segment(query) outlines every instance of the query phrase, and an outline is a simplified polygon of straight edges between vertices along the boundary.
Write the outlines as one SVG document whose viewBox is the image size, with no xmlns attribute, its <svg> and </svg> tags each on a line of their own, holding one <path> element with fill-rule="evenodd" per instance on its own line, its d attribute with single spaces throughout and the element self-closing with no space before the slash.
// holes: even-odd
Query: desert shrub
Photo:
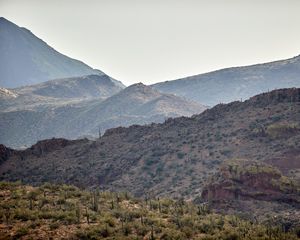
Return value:
<svg viewBox="0 0 300 240">
<path fill-rule="evenodd" d="M 178 152 L 177 155 L 178 158 L 181 159 L 186 155 L 182 152 Z"/>
<path fill-rule="evenodd" d="M 124 224 L 123 228 L 123 232 L 125 236 L 127 236 L 131 234 L 132 232 L 132 225 L 128 223 Z"/>
<path fill-rule="evenodd" d="M 163 240 L 177 240 L 186 239 L 186 237 L 181 231 L 174 229 L 166 228 L 168 229 L 163 229 L 160 239 Z"/>
<path fill-rule="evenodd" d="M 76 233 L 76 235 L 79 239 L 84 240 L 93 240 L 105 238 L 109 237 L 112 233 L 111 229 L 104 225 L 100 225 L 96 226 L 93 226 L 83 230 L 78 230 Z"/>
<path fill-rule="evenodd" d="M 138 223 L 135 223 L 133 226 L 137 235 L 140 236 L 145 236 L 150 230 L 150 228 L 148 226 L 142 225 Z"/>
<path fill-rule="evenodd" d="M 16 209 L 13 214 L 14 215 L 14 219 L 21 220 L 21 221 L 36 220 L 38 218 L 37 213 L 36 211 L 32 211 L 28 209 L 24 209 L 18 208 L 20 209 Z"/>
<path fill-rule="evenodd" d="M 111 217 L 107 217 L 109 216 L 105 217 L 104 222 L 104 223 L 108 224 L 109 227 L 115 227 L 116 223 L 115 219 Z"/>
<path fill-rule="evenodd" d="M 24 226 L 25 227 L 22 227 L 18 229 L 13 237 L 13 239 L 19 239 L 24 236 L 28 234 L 29 230 L 28 228 Z"/>
<path fill-rule="evenodd" d="M 151 157 L 150 157 L 146 159 L 145 162 L 146 166 L 151 166 L 159 162 L 159 158 Z"/>
<path fill-rule="evenodd" d="M 53 222 L 49 224 L 49 226 L 50 230 L 54 230 L 58 228 L 59 228 L 60 224 L 59 222 Z"/>
</svg>

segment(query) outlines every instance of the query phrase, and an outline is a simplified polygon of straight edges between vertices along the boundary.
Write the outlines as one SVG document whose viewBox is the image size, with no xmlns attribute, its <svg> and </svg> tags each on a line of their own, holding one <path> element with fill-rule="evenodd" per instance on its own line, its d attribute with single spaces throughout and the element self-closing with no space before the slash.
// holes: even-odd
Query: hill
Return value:
<svg viewBox="0 0 300 240">
<path fill-rule="evenodd" d="M 13 151 L 0 167 L 0 172 L 2 180 L 17 180 L 21 178 L 26 183 L 41 183 L 47 181 L 58 183 L 71 183 L 80 186 L 100 186 L 104 188 L 125 189 L 136 195 L 143 195 L 148 191 L 161 195 L 195 197 L 200 196 L 207 179 L 216 173 L 224 161 L 235 159 L 243 159 L 267 163 L 278 168 L 283 174 L 299 181 L 299 148 L 300 128 L 297 124 L 300 117 L 300 89 L 283 89 L 256 96 L 244 102 L 235 102 L 228 104 L 222 104 L 190 118 L 184 117 L 169 119 L 162 124 L 154 124 L 143 126 L 134 125 L 127 128 L 121 127 L 107 130 L 103 136 L 96 141 L 83 140 L 73 141 L 55 139 L 42 141 L 23 151 Z M 130 92 L 131 88 L 122 90 Z M 119 92 L 119 96 L 125 93 Z"/>
<path fill-rule="evenodd" d="M 3 110 L 0 114 L 0 142 L 10 146 L 19 147 L 26 145 L 30 145 L 41 139 L 56 137 L 63 137 L 71 139 L 75 139 L 84 136 L 98 137 L 99 133 L 99 129 L 103 132 L 109 128 L 121 126 L 128 126 L 134 124 L 148 124 L 154 122 L 163 122 L 167 117 L 188 116 L 204 111 L 205 107 L 199 104 L 177 97 L 173 95 L 163 94 L 149 87 L 142 84 L 135 84 L 121 91 L 120 87 L 109 79 L 93 75 L 84 78 L 66 79 L 55 81 L 51 81 L 37 85 L 15 89 L 13 90 L 19 97 L 7 99 L 1 103 Z"/>
<path fill-rule="evenodd" d="M 21 86 L 30 85 L 46 81 L 52 79 L 64 78 L 81 76 L 94 74 L 103 75 L 105 74 L 98 70 L 93 69 L 84 63 L 66 56 L 58 52 L 37 37 L 27 29 L 20 27 L 2 17 L 0 19 L 0 87 L 13 88 Z"/>
<path fill-rule="evenodd" d="M 0 180 L 15 181 L 22 179 L 25 183 L 37 185 L 47 182 L 73 184 L 77 186 L 103 190 L 127 191 L 137 196 L 173 197 L 178 199 L 183 198 L 199 203 L 207 203 L 218 212 L 229 214 L 240 214 L 247 218 L 265 220 L 270 216 L 279 216 L 293 224 L 300 216 L 300 127 L 298 122 L 300 118 L 300 89 L 281 89 L 253 97 L 244 102 L 235 102 L 228 104 L 221 104 L 191 117 L 170 118 L 163 123 L 143 126 L 134 125 L 127 128 L 121 127 L 107 130 L 102 137 L 94 141 L 86 139 L 77 140 L 53 139 L 40 141 L 27 150 L 17 151 L 0 144 Z M 136 88 L 142 88 L 146 92 L 151 91 L 140 84 L 122 91 L 114 97 L 130 92 L 136 92 Z"/>
<path fill-rule="evenodd" d="M 292 58 L 273 62 L 248 66 L 223 69 L 216 71 L 180 79 L 177 80 L 162 82 L 151 86 L 162 92 L 175 94 L 208 106 L 213 106 L 222 103 L 228 103 L 234 101 L 244 100 L 261 93 L 281 88 L 300 87 L 300 55 Z"/>
</svg>

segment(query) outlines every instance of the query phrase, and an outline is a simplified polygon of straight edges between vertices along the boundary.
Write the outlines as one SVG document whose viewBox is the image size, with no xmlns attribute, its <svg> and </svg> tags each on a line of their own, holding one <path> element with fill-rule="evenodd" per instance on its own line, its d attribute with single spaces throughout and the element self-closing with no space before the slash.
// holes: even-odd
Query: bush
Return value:
<svg viewBox="0 0 300 240">
<path fill-rule="evenodd" d="M 13 239 L 19 239 L 24 236 L 28 234 L 29 231 L 27 227 L 22 227 L 18 229 L 13 237 Z"/>
<path fill-rule="evenodd" d="M 49 226 L 50 230 L 54 230 L 58 228 L 59 228 L 60 225 L 59 222 L 52 222 L 52 224 L 51 222 Z"/>
<path fill-rule="evenodd" d="M 181 159 L 186 155 L 182 152 L 178 152 L 177 155 L 178 158 Z"/>
</svg>

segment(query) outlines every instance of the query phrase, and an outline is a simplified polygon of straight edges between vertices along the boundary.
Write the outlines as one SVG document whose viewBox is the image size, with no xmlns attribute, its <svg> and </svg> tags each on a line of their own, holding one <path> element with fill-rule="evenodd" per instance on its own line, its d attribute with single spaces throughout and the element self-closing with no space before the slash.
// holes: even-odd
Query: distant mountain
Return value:
<svg viewBox="0 0 300 240">
<path fill-rule="evenodd" d="M 128 87 L 121 91 L 120 87 L 108 79 L 104 78 L 100 78 L 92 75 L 82 78 L 65 79 L 48 82 L 36 85 L 12 90 L 18 97 L 1 99 L 0 108 L 0 143 L 15 147 L 20 147 L 26 145 L 30 145 L 41 139 L 56 137 L 62 137 L 74 139 L 84 136 L 98 137 L 99 128 L 102 133 L 107 129 L 120 126 L 128 126 L 134 124 L 148 124 L 154 122 L 162 122 L 168 117 L 189 116 L 201 112 L 207 108 L 195 102 L 189 101 L 173 95 L 163 94 L 149 87 L 142 84 L 136 84 Z"/>
<path fill-rule="evenodd" d="M 162 92 L 166 93 L 170 93 L 190 99 L 209 106 L 213 106 L 219 103 L 227 103 L 242 99 L 246 99 L 257 94 L 281 88 L 300 87 L 300 56 L 298 56 L 290 59 L 255 65 L 250 66 L 229 68 L 203 74 L 193 76 L 176 80 L 163 82 L 152 85 L 153 87 Z"/>
<path fill-rule="evenodd" d="M 49 46 L 45 42 L 38 38 L 28 30 L 18 26 L 2 17 L 0 19 L 0 87 L 13 88 L 43 82 L 52 79 L 74 77 L 93 74 L 104 75 L 104 73 L 98 70 L 93 69 L 84 63 L 66 56 L 58 52 Z"/>
<path fill-rule="evenodd" d="M 56 107 L 63 105 L 71 104 L 83 102 L 94 99 L 103 100 L 117 93 L 123 89 L 124 85 L 106 75 L 90 75 L 86 76 L 52 80 L 42 83 L 13 89 L 9 89 L 0 88 L 0 111 L 9 112 L 7 111 L 28 110 L 35 110 L 49 106 Z"/>
</svg>

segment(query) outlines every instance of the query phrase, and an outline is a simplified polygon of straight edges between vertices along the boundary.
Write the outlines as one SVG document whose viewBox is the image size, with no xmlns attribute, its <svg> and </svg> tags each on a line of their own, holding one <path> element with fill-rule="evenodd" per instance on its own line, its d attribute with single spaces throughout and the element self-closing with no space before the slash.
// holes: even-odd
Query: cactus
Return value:
<svg viewBox="0 0 300 240">
<path fill-rule="evenodd" d="M 77 223 L 80 224 L 80 218 L 81 216 L 80 207 L 78 203 L 77 204 L 75 212 L 77 220 Z"/>
<path fill-rule="evenodd" d="M 92 194 L 92 210 L 96 212 L 98 212 L 99 208 L 98 201 L 99 200 L 98 197 L 98 192 L 94 191 Z"/>
</svg>

